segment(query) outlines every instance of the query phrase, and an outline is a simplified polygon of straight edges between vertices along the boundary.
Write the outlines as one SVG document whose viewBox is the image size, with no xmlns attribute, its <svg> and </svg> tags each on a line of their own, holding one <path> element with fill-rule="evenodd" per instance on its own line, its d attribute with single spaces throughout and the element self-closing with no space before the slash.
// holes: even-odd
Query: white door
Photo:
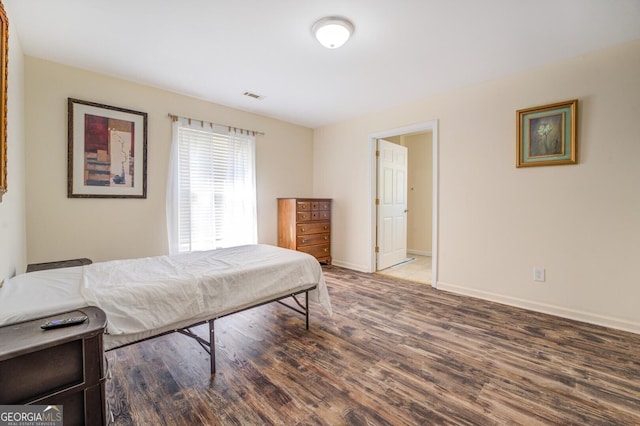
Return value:
<svg viewBox="0 0 640 426">
<path fill-rule="evenodd" d="M 407 242 L 407 156 L 408 148 L 380 139 L 376 143 L 378 143 L 377 166 L 378 173 L 377 180 L 377 270 L 384 269 L 406 260 Z"/>
</svg>

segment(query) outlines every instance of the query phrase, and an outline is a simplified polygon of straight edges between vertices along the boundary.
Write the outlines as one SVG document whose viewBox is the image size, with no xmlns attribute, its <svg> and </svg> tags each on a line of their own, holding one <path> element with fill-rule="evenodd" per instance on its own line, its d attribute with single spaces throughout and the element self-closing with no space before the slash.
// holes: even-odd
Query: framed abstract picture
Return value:
<svg viewBox="0 0 640 426">
<path fill-rule="evenodd" d="M 146 198 L 147 182 L 147 113 L 69 98 L 68 103 L 68 197 L 95 198 Z"/>
<path fill-rule="evenodd" d="M 577 111 L 578 99 L 531 108 L 517 110 L 517 152 L 516 167 L 541 166 L 550 165 L 573 164 L 577 163 Z"/>
</svg>

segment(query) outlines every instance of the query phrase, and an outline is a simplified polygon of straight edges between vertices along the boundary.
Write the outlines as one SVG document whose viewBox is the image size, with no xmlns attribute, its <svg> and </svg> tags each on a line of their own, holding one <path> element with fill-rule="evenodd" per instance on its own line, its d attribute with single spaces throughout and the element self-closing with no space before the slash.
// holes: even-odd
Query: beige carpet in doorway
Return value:
<svg viewBox="0 0 640 426">
<path fill-rule="evenodd" d="M 408 259 L 399 264 L 376 272 L 380 274 L 393 277 L 427 284 L 431 284 L 431 277 L 432 265 L 430 256 L 413 255 L 413 260 Z"/>
</svg>

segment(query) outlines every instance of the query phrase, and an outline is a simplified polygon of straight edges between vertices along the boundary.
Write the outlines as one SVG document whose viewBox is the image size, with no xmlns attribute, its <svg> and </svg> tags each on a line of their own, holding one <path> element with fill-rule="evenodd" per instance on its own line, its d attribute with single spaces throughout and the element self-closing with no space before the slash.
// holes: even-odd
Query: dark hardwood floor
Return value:
<svg viewBox="0 0 640 426">
<path fill-rule="evenodd" d="M 312 303 L 311 329 L 306 331 L 301 316 L 275 303 L 216 320 L 217 373 L 210 378 L 208 354 L 193 340 L 177 333 L 107 352 L 112 377 L 107 384 L 107 397 L 116 425 L 436 425 L 459 424 L 466 425 L 543 424 L 566 425 L 640 425 L 640 335 L 595 326 L 435 290 L 430 286 L 328 266 L 324 268 L 334 311 L 331 318 Z M 207 326 L 197 329 L 206 338 Z"/>
</svg>

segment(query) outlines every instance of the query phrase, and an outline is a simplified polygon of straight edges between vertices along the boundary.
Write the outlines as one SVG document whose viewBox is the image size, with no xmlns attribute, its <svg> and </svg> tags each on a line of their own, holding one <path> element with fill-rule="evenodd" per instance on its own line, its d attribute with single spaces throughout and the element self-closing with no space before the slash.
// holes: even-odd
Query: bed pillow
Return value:
<svg viewBox="0 0 640 426">
<path fill-rule="evenodd" d="M 80 287 L 82 276 L 82 267 L 77 267 L 37 271 L 18 275 L 4 281 L 0 295 L 0 325 L 6 325 L 55 314 L 86 306 L 86 303 L 80 292 Z"/>
</svg>

